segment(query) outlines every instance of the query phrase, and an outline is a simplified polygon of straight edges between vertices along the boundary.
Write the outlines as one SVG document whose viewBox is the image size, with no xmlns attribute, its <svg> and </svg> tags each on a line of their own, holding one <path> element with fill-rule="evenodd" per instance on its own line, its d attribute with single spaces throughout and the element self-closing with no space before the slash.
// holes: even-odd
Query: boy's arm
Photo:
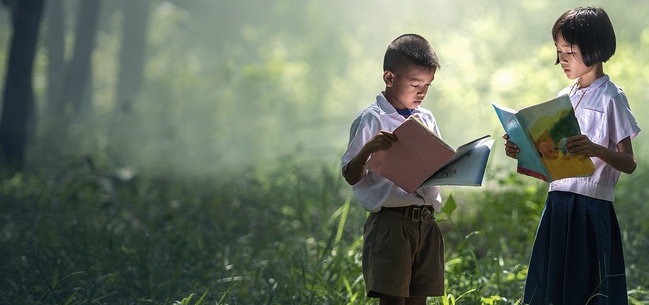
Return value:
<svg viewBox="0 0 649 305">
<path fill-rule="evenodd" d="M 354 185 L 363 179 L 367 172 L 364 166 L 371 154 L 383 150 L 389 149 L 393 143 L 397 141 L 396 136 L 390 132 L 382 130 L 380 131 L 373 137 L 362 147 L 357 155 L 348 163 L 343 175 L 345 179 L 350 185 Z"/>
</svg>

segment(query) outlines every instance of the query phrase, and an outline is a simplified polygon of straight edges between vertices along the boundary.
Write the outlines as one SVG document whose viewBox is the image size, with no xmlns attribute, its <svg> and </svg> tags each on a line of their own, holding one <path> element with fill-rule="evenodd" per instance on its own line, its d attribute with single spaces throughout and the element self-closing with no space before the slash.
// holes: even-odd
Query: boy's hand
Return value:
<svg viewBox="0 0 649 305">
<path fill-rule="evenodd" d="M 380 151 L 384 151 L 390 148 L 397 140 L 396 136 L 392 132 L 381 130 L 365 144 L 365 148 L 368 152 L 373 153 Z"/>
<path fill-rule="evenodd" d="M 358 183 L 366 174 L 367 171 L 364 166 L 370 155 L 376 152 L 389 149 L 397 140 L 396 136 L 391 132 L 381 130 L 374 136 L 363 146 L 359 152 L 347 165 L 346 169 L 343 174 L 347 182 L 351 185 Z"/>
<path fill-rule="evenodd" d="M 516 159 L 518 154 L 520 153 L 520 151 L 517 145 L 509 141 L 509 136 L 505 133 L 502 138 L 506 140 L 505 145 L 505 152 L 507 156 Z"/>
</svg>

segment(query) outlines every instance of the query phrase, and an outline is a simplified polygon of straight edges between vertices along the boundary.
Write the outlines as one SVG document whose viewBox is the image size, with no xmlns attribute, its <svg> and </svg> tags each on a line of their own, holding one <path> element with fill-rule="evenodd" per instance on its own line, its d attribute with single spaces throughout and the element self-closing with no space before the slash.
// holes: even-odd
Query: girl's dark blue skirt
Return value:
<svg viewBox="0 0 649 305">
<path fill-rule="evenodd" d="M 536 305 L 600 305 L 604 304 L 624 305 L 628 304 L 624 261 L 620 230 L 612 202 L 597 199 L 569 192 L 560 192 L 554 191 L 549 193 L 536 235 L 529 266 L 523 300 L 525 304 Z"/>
</svg>

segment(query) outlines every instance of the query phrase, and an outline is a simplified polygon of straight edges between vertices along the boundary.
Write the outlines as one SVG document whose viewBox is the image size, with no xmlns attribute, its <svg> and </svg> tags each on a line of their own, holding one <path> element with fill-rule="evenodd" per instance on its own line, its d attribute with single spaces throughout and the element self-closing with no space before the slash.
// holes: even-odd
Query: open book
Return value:
<svg viewBox="0 0 649 305">
<path fill-rule="evenodd" d="M 573 155 L 567 152 L 565 145 L 567 138 L 582 134 L 568 95 L 563 95 L 539 104 L 523 108 L 517 111 L 493 103 L 494 108 L 506 133 L 509 135 L 510 141 L 519 147 L 521 153 L 517 156 L 518 164 L 517 172 L 549 182 L 567 177 L 588 176 L 594 172 L 594 164 L 590 158 L 582 155 Z"/>
<path fill-rule="evenodd" d="M 376 152 L 366 164 L 367 169 L 388 179 L 404 190 L 410 193 L 420 187 L 436 185 L 452 185 L 481 186 L 491 147 L 494 141 L 489 135 L 479 138 L 461 146 L 456 150 L 451 147 L 440 138 L 431 130 L 415 117 L 411 116 L 403 123 L 393 131 L 398 140 L 388 150 Z"/>
</svg>

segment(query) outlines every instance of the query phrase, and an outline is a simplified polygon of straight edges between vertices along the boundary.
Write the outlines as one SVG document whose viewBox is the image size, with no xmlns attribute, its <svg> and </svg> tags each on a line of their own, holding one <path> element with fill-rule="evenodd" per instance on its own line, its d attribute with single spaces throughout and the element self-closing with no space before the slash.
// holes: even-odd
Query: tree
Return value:
<svg viewBox="0 0 649 305">
<path fill-rule="evenodd" d="M 124 22 L 121 46 L 121 51 L 119 56 L 120 68 L 117 82 L 116 99 L 116 104 L 118 111 L 127 111 L 131 106 L 132 101 L 138 93 L 142 83 L 145 59 L 146 40 L 147 24 L 149 16 L 149 0 L 142 0 L 134 1 L 128 0 L 123 2 L 122 9 L 124 16 Z"/>
<path fill-rule="evenodd" d="M 48 64 L 47 67 L 47 108 L 49 113 L 54 113 L 53 109 L 60 106 L 58 103 L 61 96 L 61 86 L 62 78 L 59 76 L 63 74 L 65 63 L 65 48 L 64 44 L 65 30 L 63 15 L 63 0 L 49 0 L 46 5 L 46 17 L 47 25 L 46 40 Z"/>
<path fill-rule="evenodd" d="M 37 41 L 42 13 L 45 0 L 22 0 L 14 2 L 7 2 L 12 12 L 12 23 L 13 31 L 10 54 L 8 59 L 2 113 L 0 120 L 0 146 L 8 162 L 20 169 L 23 165 L 30 119 L 33 115 L 33 95 L 32 80 L 33 66 L 37 45 Z"/>
<path fill-rule="evenodd" d="M 91 85 L 88 81 L 91 76 L 91 57 L 94 49 L 99 18 L 101 0 L 84 0 L 79 2 L 79 12 L 76 27 L 75 40 L 72 57 L 67 65 L 62 87 L 61 98 L 55 110 L 55 114 L 59 115 L 63 118 L 68 118 L 67 115 L 72 114 L 81 115 L 84 106 L 82 104 L 84 92 Z M 70 106 L 71 113 L 67 113 Z"/>
</svg>

